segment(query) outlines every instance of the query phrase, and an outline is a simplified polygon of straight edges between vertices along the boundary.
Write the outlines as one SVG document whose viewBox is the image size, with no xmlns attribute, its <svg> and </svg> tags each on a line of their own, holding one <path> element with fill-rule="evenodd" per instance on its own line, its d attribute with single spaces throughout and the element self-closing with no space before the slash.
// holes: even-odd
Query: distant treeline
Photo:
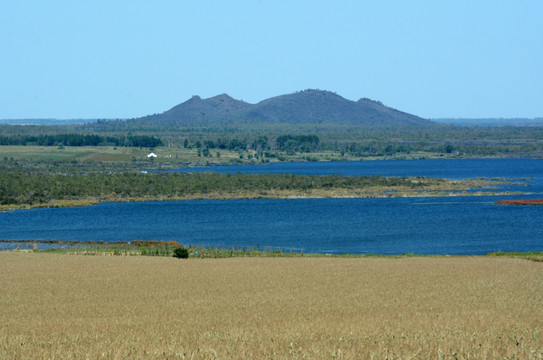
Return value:
<svg viewBox="0 0 543 360">
<path fill-rule="evenodd" d="M 314 135 L 281 135 L 276 138 L 275 145 L 271 142 L 267 136 L 259 136 L 251 141 L 246 138 L 222 138 L 220 137 L 215 140 L 209 140 L 197 141 L 191 144 L 187 138 L 184 142 L 184 148 L 190 147 L 214 149 L 224 149 L 236 151 L 240 150 L 244 151 L 249 149 L 257 151 L 270 150 L 275 150 L 289 152 L 310 152 L 318 150 L 320 140 L 318 136 Z"/>
<path fill-rule="evenodd" d="M 289 152 L 311 152 L 317 150 L 320 140 L 318 136 L 314 135 L 284 135 L 278 137 L 276 141 L 278 149 L 282 151 Z"/>
<path fill-rule="evenodd" d="M 292 127 L 267 125 L 264 129 L 259 127 L 252 128 L 174 129 L 170 132 L 148 132 L 138 136 L 128 135 L 124 132 L 110 133 L 97 133 L 100 135 L 86 135 L 90 129 L 83 127 L 9 126 L 0 124 L 0 145 L 86 146 L 107 145 L 134 147 L 155 147 L 166 143 L 171 147 L 179 147 L 197 149 L 205 156 L 213 151 L 219 153 L 222 149 L 241 153 L 253 151 L 260 155 L 279 158 L 296 153 L 334 152 L 338 154 L 354 157 L 394 156 L 399 154 L 432 153 L 450 154 L 452 156 L 522 156 L 539 157 L 543 156 L 543 126 L 519 127 L 467 127 L 438 125 L 432 126 L 372 127 L 355 127 L 319 125 Z"/>
<path fill-rule="evenodd" d="M 251 143 L 247 138 L 238 138 L 220 137 L 215 140 L 207 139 L 202 141 L 198 140 L 192 143 L 186 138 L 183 144 L 185 148 L 190 148 L 194 147 L 199 149 L 203 148 L 214 149 L 225 149 L 235 151 L 244 151 L 248 149 L 256 148 L 256 141 Z M 266 147 L 268 144 L 268 140 L 266 136 L 264 136 L 265 142 Z"/>
<path fill-rule="evenodd" d="M 209 149 L 225 149 L 235 151 L 253 150 L 267 154 L 282 152 L 289 154 L 300 153 L 309 153 L 321 151 L 330 151 L 346 155 L 358 157 L 381 156 L 390 156 L 398 154 L 408 154 L 418 152 L 424 152 L 473 156 L 487 156 L 515 154 L 543 154 L 543 142 L 522 139 L 508 140 L 495 139 L 483 140 L 474 139 L 460 140 L 437 140 L 427 136 L 418 141 L 402 140 L 395 137 L 391 139 L 385 136 L 376 140 L 361 135 L 357 142 L 333 141 L 322 141 L 317 135 L 278 135 L 274 141 L 269 139 L 268 136 L 248 137 L 220 137 L 214 140 L 208 139 L 194 141 L 184 140 L 184 147 L 202 149 L 204 152 Z"/>
<path fill-rule="evenodd" d="M 110 145 L 128 147 L 155 147 L 163 145 L 162 141 L 158 137 L 143 135 L 132 135 L 119 137 L 84 134 L 55 134 L 51 135 L 0 135 L 0 145 L 15 145 L 24 146 L 28 145 L 51 146 L 63 145 L 64 146 L 87 146 Z"/>
<path fill-rule="evenodd" d="M 543 143 L 512 144 L 493 142 L 472 142 L 448 143 L 426 142 L 415 142 L 417 143 L 384 141 L 382 142 L 372 141 L 368 142 L 351 143 L 344 145 L 335 145 L 324 147 L 327 150 L 338 151 L 342 154 L 347 154 L 360 157 L 371 156 L 388 156 L 398 154 L 408 154 L 416 152 L 423 152 L 475 156 L 490 156 L 499 155 L 506 156 L 510 154 L 543 154 Z"/>
</svg>

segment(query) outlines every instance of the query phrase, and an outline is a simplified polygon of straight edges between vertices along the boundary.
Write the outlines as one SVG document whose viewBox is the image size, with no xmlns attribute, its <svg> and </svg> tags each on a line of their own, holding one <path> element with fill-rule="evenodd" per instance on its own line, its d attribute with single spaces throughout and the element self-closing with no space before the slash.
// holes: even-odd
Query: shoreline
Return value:
<svg viewBox="0 0 543 360">
<path fill-rule="evenodd" d="M 132 202 L 167 201 L 214 200 L 270 199 L 311 199 L 340 198 L 419 198 L 442 197 L 491 196 L 507 196 L 530 195 L 534 193 L 522 191 L 484 191 L 484 189 L 495 190 L 499 187 L 510 184 L 520 184 L 509 179 L 502 180 L 472 179 L 459 180 L 437 179 L 445 182 L 445 183 L 415 190 L 404 186 L 372 186 L 364 188 L 353 188 L 307 189 L 301 190 L 297 189 L 283 190 L 285 189 L 222 191 L 217 191 L 202 193 L 195 193 L 178 196 L 161 195 L 157 196 L 133 197 L 114 196 L 96 197 L 88 197 L 76 199 L 53 199 L 46 203 L 24 204 L 8 204 L 0 205 L 0 212 L 46 208 L 62 208 L 88 206 L 109 202 Z"/>
<path fill-rule="evenodd" d="M 429 198 L 436 197 L 501 196 L 529 195 L 532 193 L 519 191 L 513 192 L 464 192 L 460 193 L 444 192 L 434 191 L 436 192 L 418 193 L 406 193 L 396 194 L 392 193 L 370 194 L 351 192 L 336 194 L 323 194 L 319 195 L 290 192 L 281 195 L 256 193 L 252 194 L 238 194 L 234 195 L 228 194 L 197 194 L 185 196 L 167 197 L 129 198 L 82 199 L 80 200 L 64 200 L 54 201 L 44 204 L 28 204 L 0 205 L 0 212 L 5 212 L 17 210 L 26 210 L 48 208 L 64 208 L 94 206 L 102 203 L 115 202 L 143 202 L 166 201 L 218 200 L 230 200 L 285 199 L 324 199 L 328 198 L 332 199 L 351 198 Z"/>
<path fill-rule="evenodd" d="M 391 254 L 363 253 L 307 253 L 303 250 L 276 248 L 264 246 L 225 247 L 187 245 L 187 247 L 176 241 L 144 240 L 107 242 L 103 241 L 33 240 L 10 240 L 2 239 L 0 244 L 10 244 L 25 245 L 25 248 L 18 247 L 13 249 L 0 250 L 0 252 L 14 252 L 38 254 L 52 253 L 56 254 L 92 256 L 147 256 L 172 257 L 176 248 L 187 248 L 189 255 L 188 259 L 218 259 L 247 257 L 248 258 L 262 257 L 269 258 L 301 258 L 305 257 L 316 258 L 388 258 L 392 259 L 418 257 L 427 258 L 502 257 L 515 258 L 543 263 L 543 251 L 509 252 L 492 252 L 485 254 L 433 254 L 413 253 Z M 47 248 L 39 249 L 39 244 L 51 246 Z"/>
</svg>

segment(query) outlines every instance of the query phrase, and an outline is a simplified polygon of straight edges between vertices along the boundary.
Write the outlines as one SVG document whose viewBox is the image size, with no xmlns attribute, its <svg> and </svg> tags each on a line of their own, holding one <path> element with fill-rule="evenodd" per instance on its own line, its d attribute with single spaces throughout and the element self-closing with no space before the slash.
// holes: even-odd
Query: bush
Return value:
<svg viewBox="0 0 543 360">
<path fill-rule="evenodd" d="M 175 258 L 186 259 L 189 257 L 189 253 L 187 249 L 185 248 L 180 248 L 182 247 L 174 249 L 173 254 L 173 255 Z"/>
</svg>

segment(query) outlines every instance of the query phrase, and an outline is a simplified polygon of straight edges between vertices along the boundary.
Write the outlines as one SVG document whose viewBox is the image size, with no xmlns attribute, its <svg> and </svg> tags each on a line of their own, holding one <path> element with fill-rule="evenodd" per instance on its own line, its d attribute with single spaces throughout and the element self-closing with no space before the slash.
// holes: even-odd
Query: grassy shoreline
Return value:
<svg viewBox="0 0 543 360">
<path fill-rule="evenodd" d="M 415 254 L 411 253 L 399 254 L 349 253 L 332 254 L 328 253 L 306 253 L 304 249 L 282 248 L 276 248 L 264 246 L 249 246 L 223 247 L 190 245 L 184 245 L 176 241 L 159 241 L 155 240 L 145 241 L 141 240 L 109 242 L 99 241 L 28 240 L 0 240 L 0 244 L 9 243 L 20 245 L 19 247 L 8 251 L 15 251 L 39 253 L 50 253 L 76 255 L 134 256 L 151 256 L 172 257 L 176 248 L 183 247 L 189 251 L 189 258 L 196 258 L 200 259 L 211 258 L 258 257 L 321 257 L 344 258 L 362 258 L 371 257 L 394 258 L 417 257 L 434 257 L 441 258 L 475 256 L 503 257 L 516 258 L 538 262 L 543 262 L 543 252 L 494 252 L 483 255 L 453 255 Z M 39 249 L 40 245 L 45 245 L 46 248 Z"/>
<path fill-rule="evenodd" d="M 19 197 L 18 203 L 0 204 L 0 211 L 5 211 L 22 209 L 76 207 L 83 206 L 90 206 L 105 202 L 177 201 L 196 200 L 268 199 L 366 198 L 417 197 L 485 196 L 505 196 L 530 194 L 529 192 L 519 191 L 500 191 L 501 187 L 511 184 L 525 184 L 514 179 L 486 179 L 482 178 L 457 180 L 430 178 L 416 178 L 412 177 L 400 178 L 381 178 L 387 181 L 397 179 L 402 183 L 398 185 L 373 185 L 363 186 L 355 185 L 347 188 L 327 186 L 315 188 L 307 187 L 313 185 L 305 185 L 301 188 L 287 188 L 291 186 L 298 186 L 294 183 L 304 176 L 292 176 L 288 181 L 295 185 L 281 184 L 282 188 L 267 188 L 247 189 L 242 186 L 216 190 L 209 190 L 205 192 L 194 190 L 181 194 L 177 193 L 177 189 L 173 188 L 167 192 L 154 195 L 131 196 L 124 194 L 111 193 L 94 196 L 76 196 L 75 198 L 47 199 L 29 203 L 25 195 Z M 39 190 L 33 191 L 27 187 L 24 192 L 35 194 Z M 217 185 L 217 180 L 213 180 L 213 186 Z M 268 175 L 258 175 L 263 179 Z M 311 177 L 320 180 L 318 176 Z M 208 173 L 210 177 L 216 175 Z M 242 182 L 245 175 L 241 175 Z M 154 177 L 161 181 L 159 176 Z M 209 186 L 204 183 L 204 187 Z"/>
<path fill-rule="evenodd" d="M 500 196 L 525 195 L 528 193 L 522 192 L 472 192 L 450 193 L 436 191 L 432 192 L 422 193 L 380 194 L 367 194 L 358 192 L 344 191 L 342 188 L 339 192 L 331 193 L 319 194 L 292 192 L 281 192 L 281 194 L 264 194 L 256 192 L 231 195 L 227 194 L 210 193 L 206 194 L 195 194 L 184 196 L 167 197 L 121 198 L 114 197 L 99 199 L 92 198 L 73 200 L 54 200 L 48 203 L 32 204 L 20 204 L 0 205 L 0 212 L 46 208 L 63 208 L 89 206 L 97 205 L 101 203 L 112 202 L 136 202 L 159 201 L 178 201 L 201 200 L 230 200 L 253 199 L 312 199 L 335 198 L 381 198 L 402 197 L 406 198 L 445 197 L 484 196 Z"/>
</svg>

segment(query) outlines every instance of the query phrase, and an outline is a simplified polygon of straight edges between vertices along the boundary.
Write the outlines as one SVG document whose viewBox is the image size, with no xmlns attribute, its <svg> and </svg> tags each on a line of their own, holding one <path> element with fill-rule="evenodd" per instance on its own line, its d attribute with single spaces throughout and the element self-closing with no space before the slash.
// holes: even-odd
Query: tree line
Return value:
<svg viewBox="0 0 543 360">
<path fill-rule="evenodd" d="M 0 126 L 0 145 L 83 146 L 107 145 L 129 147 L 152 147 L 163 146 L 164 142 L 161 138 L 166 139 L 170 146 L 199 149 L 204 156 L 224 149 L 241 153 L 252 150 L 259 154 L 270 154 L 278 156 L 280 151 L 287 154 L 329 151 L 353 157 L 384 156 L 422 152 L 449 154 L 460 156 L 509 156 L 515 154 L 526 156 L 541 156 L 543 152 L 543 127 L 459 127 L 449 126 L 415 127 L 329 128 L 323 127 L 314 129 L 319 135 L 311 135 L 311 128 L 307 129 L 307 133 L 299 133 L 303 129 L 298 129 L 286 135 L 287 129 L 283 127 L 272 129 L 264 136 L 261 131 L 242 133 L 234 136 L 234 130 L 215 137 L 207 133 L 169 133 L 142 135 L 102 134 L 87 134 L 77 133 L 57 134 L 53 133 L 39 134 L 45 131 L 59 131 L 60 127 L 42 127 Z"/>
<path fill-rule="evenodd" d="M 320 141 L 319 137 L 315 135 L 283 135 L 278 137 L 276 141 L 277 147 L 280 151 L 284 151 L 288 153 L 299 152 L 312 152 L 318 150 L 318 148 Z"/>
<path fill-rule="evenodd" d="M 210 139 L 198 140 L 191 142 L 187 139 L 184 140 L 183 145 L 186 148 L 192 148 L 225 149 L 235 151 L 253 150 L 257 151 L 274 150 L 289 152 L 311 152 L 319 149 L 320 140 L 318 136 L 314 135 L 281 135 L 277 137 L 274 144 L 267 136 L 263 135 L 252 139 L 236 137 L 219 137 L 215 140 Z"/>
<path fill-rule="evenodd" d="M 87 134 L 77 134 L 55 134 L 33 135 L 0 135 L 0 145 L 14 145 L 25 146 L 29 145 L 48 146 L 55 146 L 59 145 L 68 146 L 91 146 L 108 145 L 128 147 L 156 147 L 164 144 L 158 137 L 145 135 L 111 136 L 106 136 Z"/>
</svg>

